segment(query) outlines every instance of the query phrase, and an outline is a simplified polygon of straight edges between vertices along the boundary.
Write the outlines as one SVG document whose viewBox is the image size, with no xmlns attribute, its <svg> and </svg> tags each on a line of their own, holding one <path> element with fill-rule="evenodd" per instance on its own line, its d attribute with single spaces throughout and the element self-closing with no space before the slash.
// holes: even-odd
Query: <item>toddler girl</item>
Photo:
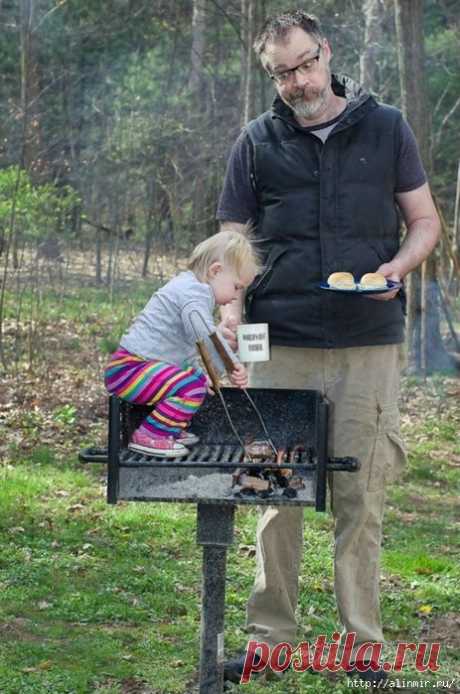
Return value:
<svg viewBox="0 0 460 694">
<path fill-rule="evenodd" d="M 189 452 L 186 446 L 196 444 L 199 439 L 187 429 L 193 416 L 202 404 L 207 391 L 212 392 L 209 381 L 199 365 L 196 344 L 197 339 L 204 339 L 217 370 L 222 374 L 224 366 L 208 336 L 215 330 L 213 312 L 216 305 L 225 305 L 236 299 L 240 291 L 248 286 L 260 270 L 257 255 L 248 236 L 232 229 L 215 234 L 198 245 L 193 251 L 188 264 L 188 270 L 179 274 L 156 292 L 121 339 L 119 348 L 111 357 L 105 373 L 105 383 L 109 392 L 129 402 L 152 406 L 151 411 L 134 433 L 129 444 L 130 449 L 150 455 L 164 457 L 181 457 Z M 236 366 L 230 376 L 231 383 L 239 387 L 247 387 L 247 372 L 243 364 L 239 363 L 223 337 L 219 335 L 227 352 Z"/>
</svg>

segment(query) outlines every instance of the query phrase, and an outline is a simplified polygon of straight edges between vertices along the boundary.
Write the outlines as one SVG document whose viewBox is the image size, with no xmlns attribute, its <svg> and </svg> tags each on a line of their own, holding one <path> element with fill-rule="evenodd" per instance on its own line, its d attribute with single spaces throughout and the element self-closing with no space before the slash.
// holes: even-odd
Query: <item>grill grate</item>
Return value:
<svg viewBox="0 0 460 694">
<path fill-rule="evenodd" d="M 239 466 L 250 468 L 272 468 L 276 469 L 280 467 L 272 458 L 265 458 L 257 459 L 257 462 L 252 462 L 247 459 L 241 446 L 207 443 L 194 446 L 188 455 L 178 459 L 170 459 L 151 457 L 125 448 L 120 454 L 120 464 L 130 466 L 152 466 L 187 467 L 191 464 L 202 467 L 212 467 L 218 469 L 232 469 Z M 286 461 L 280 466 L 287 469 L 316 465 L 312 447 L 304 451 L 297 446 L 286 450 Z"/>
</svg>

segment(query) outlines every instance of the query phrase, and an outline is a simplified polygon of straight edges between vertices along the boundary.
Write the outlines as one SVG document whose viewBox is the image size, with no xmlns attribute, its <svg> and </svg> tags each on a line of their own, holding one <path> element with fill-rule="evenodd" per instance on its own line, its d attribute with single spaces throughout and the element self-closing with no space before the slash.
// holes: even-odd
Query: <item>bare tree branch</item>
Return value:
<svg viewBox="0 0 460 694">
<path fill-rule="evenodd" d="M 441 139 L 442 132 L 447 123 L 452 116 L 460 105 L 460 97 L 458 97 L 456 101 L 449 111 L 447 112 L 442 120 L 439 128 L 433 139 L 436 145 L 438 145 Z"/>
</svg>

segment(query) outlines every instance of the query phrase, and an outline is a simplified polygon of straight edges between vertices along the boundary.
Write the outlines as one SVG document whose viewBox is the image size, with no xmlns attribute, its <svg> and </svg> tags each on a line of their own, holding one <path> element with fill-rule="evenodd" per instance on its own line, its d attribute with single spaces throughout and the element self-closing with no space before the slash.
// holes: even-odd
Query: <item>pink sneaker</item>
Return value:
<svg viewBox="0 0 460 694">
<path fill-rule="evenodd" d="M 198 443 L 200 439 L 195 434 L 188 430 L 183 430 L 180 434 L 176 440 L 182 444 L 186 446 L 190 446 L 194 445 Z"/>
<path fill-rule="evenodd" d="M 143 432 L 135 431 L 128 446 L 129 449 L 138 452 L 157 457 L 175 458 L 187 455 L 189 451 L 183 444 L 178 442 L 172 436 L 162 437 L 153 437 Z"/>
</svg>

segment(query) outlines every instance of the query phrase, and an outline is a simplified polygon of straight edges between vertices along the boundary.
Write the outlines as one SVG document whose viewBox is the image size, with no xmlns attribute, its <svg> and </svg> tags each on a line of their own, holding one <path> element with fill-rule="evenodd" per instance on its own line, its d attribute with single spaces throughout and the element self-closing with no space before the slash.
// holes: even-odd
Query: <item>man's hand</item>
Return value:
<svg viewBox="0 0 460 694">
<path fill-rule="evenodd" d="M 382 273 L 386 278 L 395 281 L 399 281 L 424 261 L 432 251 L 440 236 L 440 220 L 427 183 L 416 189 L 405 193 L 396 194 L 396 201 L 402 213 L 408 231 L 399 250 L 391 261 L 380 266 L 377 271 Z M 392 300 L 397 295 L 397 290 L 385 294 L 369 295 L 369 298 L 382 301 Z"/>
<path fill-rule="evenodd" d="M 395 263 L 389 262 L 382 265 L 375 271 L 382 274 L 387 280 L 391 280 L 397 282 L 401 282 L 401 275 Z M 394 299 L 399 291 L 399 288 L 392 291 L 381 294 L 365 294 L 366 298 L 369 298 L 374 300 L 387 301 Z"/>
<path fill-rule="evenodd" d="M 234 369 L 230 375 L 230 380 L 232 384 L 240 388 L 246 388 L 248 384 L 248 375 L 247 370 L 243 364 L 239 363 L 240 364 L 236 364 Z"/>
<path fill-rule="evenodd" d="M 237 339 L 237 330 L 238 322 L 236 318 L 230 315 L 225 318 L 218 324 L 218 328 L 228 343 L 232 350 L 236 351 L 238 346 Z"/>
</svg>

